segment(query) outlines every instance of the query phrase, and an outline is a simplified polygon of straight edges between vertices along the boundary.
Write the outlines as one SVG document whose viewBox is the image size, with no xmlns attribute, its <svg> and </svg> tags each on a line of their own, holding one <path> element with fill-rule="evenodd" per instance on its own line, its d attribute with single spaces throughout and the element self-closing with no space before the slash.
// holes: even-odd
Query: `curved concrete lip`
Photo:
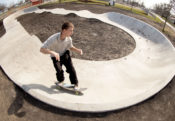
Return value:
<svg viewBox="0 0 175 121">
<path fill-rule="evenodd" d="M 8 76 L 18 85 L 28 93 L 39 100 L 56 107 L 74 111 L 89 112 L 102 112 L 120 109 L 136 104 L 146 99 L 155 94 L 165 87 L 173 77 L 175 73 L 175 49 L 166 37 L 153 27 L 139 20 L 117 13 L 112 12 L 101 14 L 95 14 L 85 10 L 79 11 L 73 11 L 62 9 L 56 9 L 48 10 L 32 7 L 15 13 L 4 19 L 4 25 L 6 30 L 6 34 L 0 38 L 0 62 L 1 66 Z M 85 89 L 83 92 L 84 96 L 77 96 L 61 92 L 55 89 L 54 88 L 54 83 L 56 79 L 54 69 L 51 61 L 48 55 L 44 55 L 39 52 L 39 50 L 42 44 L 36 36 L 28 34 L 19 22 L 17 22 L 16 17 L 17 17 L 30 12 L 40 13 L 44 11 L 49 11 L 55 14 L 63 14 L 74 13 L 82 17 L 91 18 L 96 18 L 115 26 L 119 27 L 129 33 L 136 41 L 136 48 L 132 53 L 125 57 L 118 59 L 107 61 L 92 61 L 73 59 L 74 66 L 75 66 L 81 87 Z M 66 76 L 65 82 L 69 83 L 68 75 L 64 75 Z"/>
</svg>

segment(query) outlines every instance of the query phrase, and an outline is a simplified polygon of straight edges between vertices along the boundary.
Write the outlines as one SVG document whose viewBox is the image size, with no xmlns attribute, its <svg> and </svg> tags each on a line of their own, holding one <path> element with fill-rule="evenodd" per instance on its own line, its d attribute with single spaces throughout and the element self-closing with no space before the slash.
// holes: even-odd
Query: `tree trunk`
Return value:
<svg viewBox="0 0 175 121">
<path fill-rule="evenodd" d="M 165 32 L 165 28 L 168 18 L 169 17 L 166 17 L 164 25 L 162 31 Z"/>
</svg>

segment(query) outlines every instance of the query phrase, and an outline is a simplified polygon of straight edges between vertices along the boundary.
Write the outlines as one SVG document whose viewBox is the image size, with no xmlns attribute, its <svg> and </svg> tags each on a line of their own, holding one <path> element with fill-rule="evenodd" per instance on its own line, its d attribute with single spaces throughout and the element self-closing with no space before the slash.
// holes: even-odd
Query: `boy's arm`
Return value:
<svg viewBox="0 0 175 121">
<path fill-rule="evenodd" d="M 81 56 L 83 53 L 82 49 L 79 49 L 73 46 L 70 48 L 70 50 L 80 54 Z"/>
<path fill-rule="evenodd" d="M 59 62 L 60 58 L 59 53 L 54 52 L 56 51 L 52 51 L 50 50 L 45 48 L 41 48 L 40 51 L 41 53 L 46 54 L 50 54 L 56 58 L 56 60 L 58 60 Z"/>
</svg>

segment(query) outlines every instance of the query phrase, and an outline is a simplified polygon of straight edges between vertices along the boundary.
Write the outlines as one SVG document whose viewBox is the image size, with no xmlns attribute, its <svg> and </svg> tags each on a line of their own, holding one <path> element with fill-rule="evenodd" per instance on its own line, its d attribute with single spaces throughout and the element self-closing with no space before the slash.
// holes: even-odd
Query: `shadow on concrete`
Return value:
<svg viewBox="0 0 175 121">
<path fill-rule="evenodd" d="M 17 116 L 18 117 L 24 117 L 26 113 L 25 111 L 21 111 L 19 110 L 23 107 L 24 101 L 24 94 L 20 88 L 14 85 L 15 90 L 16 94 L 15 100 L 13 102 L 8 109 L 8 115 L 13 115 L 13 114 Z"/>
<path fill-rule="evenodd" d="M 34 6 L 27 8 L 22 11 L 25 13 L 27 13 L 36 11 L 38 8 Z"/>
<path fill-rule="evenodd" d="M 40 84 L 30 84 L 26 85 L 22 85 L 21 87 L 26 91 L 28 91 L 32 89 L 38 89 L 43 91 L 44 92 L 48 93 L 49 94 L 53 94 L 57 93 L 57 94 L 61 92 L 59 92 L 54 90 L 54 87 L 51 86 L 51 88 L 49 88 Z"/>
</svg>

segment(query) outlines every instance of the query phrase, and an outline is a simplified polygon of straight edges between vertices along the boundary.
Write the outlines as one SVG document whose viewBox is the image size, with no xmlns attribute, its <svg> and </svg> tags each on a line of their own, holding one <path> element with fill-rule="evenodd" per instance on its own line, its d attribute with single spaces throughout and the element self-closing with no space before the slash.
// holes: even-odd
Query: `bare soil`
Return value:
<svg viewBox="0 0 175 121">
<path fill-rule="evenodd" d="M 76 58 L 90 60 L 94 60 L 98 61 L 105 60 L 117 59 L 118 58 L 123 57 L 131 53 L 134 49 L 136 44 L 135 43 L 134 39 L 127 33 L 121 29 L 111 25 L 105 23 L 99 20 L 91 18 L 84 18 L 80 17 L 73 13 L 72 13 L 65 15 L 58 15 L 46 12 L 42 13 L 34 13 L 28 14 L 21 16 L 17 19 L 30 34 L 34 34 L 35 35 L 43 42 L 50 36 L 56 33 L 61 31 L 61 27 L 62 25 L 65 21 L 69 21 L 73 23 L 75 27 L 73 37 L 72 35 L 73 41 L 73 45 L 77 47 L 82 49 L 84 54 L 81 56 L 75 53 L 71 53 L 73 54 L 72 56 Z M 36 21 L 31 21 L 34 19 Z"/>
<path fill-rule="evenodd" d="M 0 68 L 0 121 L 175 121 L 174 111 L 175 113 L 175 78 L 173 78 L 169 84 L 162 90 L 157 94 L 145 101 L 134 106 L 129 107 L 121 110 L 103 113 L 94 113 L 96 114 L 86 113 L 74 112 L 68 111 L 50 106 L 35 99 L 26 93 L 13 83 L 4 72 L 2 68 Z M 54 5 L 44 6 L 49 8 L 60 7 L 67 9 L 75 10 L 84 9 L 89 10 L 93 12 L 101 13 L 106 12 L 113 11 L 125 14 L 142 20 L 152 25 L 160 30 L 162 25 L 160 25 L 144 17 L 131 13 L 127 11 L 122 11 L 122 10 L 107 6 L 94 5 L 76 4 L 75 3 L 71 4 Z M 175 47 L 174 38 L 170 33 L 169 38 Z M 0 29 L 1 34 L 2 29 Z M 1 37 L 4 33 L 0 35 Z M 48 14 L 50 13 L 45 13 Z"/>
</svg>

